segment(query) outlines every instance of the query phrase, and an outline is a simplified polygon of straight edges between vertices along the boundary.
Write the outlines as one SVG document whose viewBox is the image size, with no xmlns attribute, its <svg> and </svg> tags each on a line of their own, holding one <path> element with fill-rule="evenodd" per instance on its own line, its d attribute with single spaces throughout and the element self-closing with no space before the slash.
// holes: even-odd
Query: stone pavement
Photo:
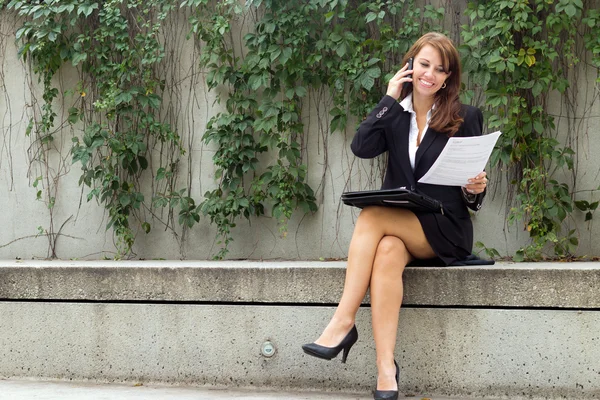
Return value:
<svg viewBox="0 0 600 400">
<path fill-rule="evenodd" d="M 316 392 L 252 391 L 248 390 L 166 386 L 145 386 L 87 383 L 57 382 L 22 380 L 0 380 L 0 400 L 221 400 L 225 399 L 250 400 L 369 400 L 373 397 L 367 394 L 348 394 Z M 431 398 L 422 396 L 416 397 L 408 397 L 400 396 L 399 400 L 468 400 L 464 398 L 455 398 L 439 397 Z"/>
</svg>

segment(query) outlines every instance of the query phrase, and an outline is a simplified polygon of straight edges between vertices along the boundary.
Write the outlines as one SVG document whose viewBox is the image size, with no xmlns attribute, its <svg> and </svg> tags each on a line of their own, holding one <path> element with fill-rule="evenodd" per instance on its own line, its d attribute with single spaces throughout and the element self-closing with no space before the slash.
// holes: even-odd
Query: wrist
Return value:
<svg viewBox="0 0 600 400">
<path fill-rule="evenodd" d="M 461 187 L 463 195 L 467 201 L 471 202 L 475 201 L 477 195 L 468 191 L 469 190 L 464 187 Z"/>
<path fill-rule="evenodd" d="M 395 92 L 396 91 L 387 91 L 386 94 L 387 96 L 391 97 L 397 101 L 399 98 L 400 94 Z"/>
</svg>

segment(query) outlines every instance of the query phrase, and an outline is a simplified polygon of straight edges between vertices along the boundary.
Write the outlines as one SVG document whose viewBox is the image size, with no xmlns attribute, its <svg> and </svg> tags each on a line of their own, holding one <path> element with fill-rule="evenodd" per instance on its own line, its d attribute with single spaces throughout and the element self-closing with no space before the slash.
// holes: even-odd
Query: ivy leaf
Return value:
<svg viewBox="0 0 600 400">
<path fill-rule="evenodd" d="M 476 58 L 472 57 L 468 57 L 463 64 L 465 71 L 475 71 L 477 70 L 479 66 L 479 62 Z"/>
<path fill-rule="evenodd" d="M 104 138 L 100 137 L 95 137 L 91 145 L 89 146 L 90 148 L 90 150 L 94 150 L 102 146 L 105 142 Z"/>
<path fill-rule="evenodd" d="M 280 190 L 278 186 L 271 186 L 268 191 L 268 192 L 272 198 L 273 198 L 277 197 L 277 193 L 278 194 Z"/>
<path fill-rule="evenodd" d="M 163 167 L 162 167 L 158 169 L 157 172 L 155 180 L 158 181 L 159 181 L 165 178 L 166 176 L 166 169 Z"/>
<path fill-rule="evenodd" d="M 347 50 L 347 45 L 344 43 L 342 41 L 336 49 L 336 53 L 339 57 L 343 57 L 346 54 Z"/>
<path fill-rule="evenodd" d="M 499 62 L 503 60 L 503 59 L 500 55 L 496 54 L 491 57 L 490 56 L 489 63 L 491 64 Z"/>
<path fill-rule="evenodd" d="M 510 147 L 504 147 L 500 153 L 500 158 L 504 165 L 510 165 L 510 160 L 512 149 L 512 147 L 508 146 Z"/>
<path fill-rule="evenodd" d="M 74 10 L 75 6 L 75 4 L 71 4 L 73 3 L 69 4 L 64 4 L 58 7 L 56 11 L 56 13 L 62 13 L 66 11 L 69 13 L 70 13 Z"/>
<path fill-rule="evenodd" d="M 577 10 L 573 4 L 568 4 L 565 8 L 564 10 L 567 15 L 572 18 L 572 17 L 576 15 L 577 11 Z"/>
<path fill-rule="evenodd" d="M 538 81 L 536 81 L 533 86 L 532 91 L 533 96 L 536 97 L 540 95 L 542 93 L 543 89 L 543 85 Z"/>
<path fill-rule="evenodd" d="M 500 151 L 498 148 L 494 148 L 491 155 L 489 163 L 491 167 L 495 167 L 500 159 Z"/>
<path fill-rule="evenodd" d="M 121 194 L 120 198 L 119 196 L 119 201 L 122 206 L 124 207 L 128 206 L 131 202 L 130 196 L 127 194 Z"/>
<path fill-rule="evenodd" d="M 87 53 L 83 53 L 77 52 L 73 54 L 72 63 L 73 66 L 77 66 L 78 64 L 87 60 Z"/>
<path fill-rule="evenodd" d="M 474 97 L 474 91 L 472 90 L 465 90 L 461 93 L 461 97 L 460 98 L 462 103 L 466 104 L 470 104 L 472 100 Z"/>
<path fill-rule="evenodd" d="M 520 262 L 524 261 L 524 251 L 523 249 L 519 249 L 515 254 L 513 257 L 513 261 L 518 262 Z"/>
<path fill-rule="evenodd" d="M 373 67 L 369 69 L 368 68 L 367 73 L 368 75 L 373 78 L 379 78 L 381 75 L 381 71 L 379 67 Z"/>
<path fill-rule="evenodd" d="M 302 86 L 298 86 L 297 88 L 296 86 L 295 93 L 300 97 L 305 97 L 307 93 L 307 90 Z"/>
<path fill-rule="evenodd" d="M 33 28 L 30 26 L 24 26 L 17 31 L 16 35 L 16 39 L 19 40 L 23 37 L 26 37 Z"/>
<path fill-rule="evenodd" d="M 531 55 L 527 55 L 526 57 L 525 55 L 525 60 L 526 64 L 530 67 L 536 63 L 536 59 L 535 56 Z"/>
<path fill-rule="evenodd" d="M 557 78 L 553 85 L 555 89 L 559 91 L 560 93 L 564 93 L 569 86 L 569 82 L 567 79 L 561 78 Z"/>
<path fill-rule="evenodd" d="M 251 90 L 256 90 L 261 86 L 262 82 L 262 76 L 260 75 L 251 75 L 248 81 L 248 84 Z"/>
<path fill-rule="evenodd" d="M 73 107 L 70 107 L 68 111 L 69 113 L 68 122 L 72 124 L 75 124 L 79 119 L 79 111 L 77 108 Z"/>
<path fill-rule="evenodd" d="M 142 169 L 144 170 L 148 168 L 148 162 L 146 158 L 142 156 L 139 156 L 138 159 L 139 164 Z"/>
<path fill-rule="evenodd" d="M 285 48 L 284 48 L 280 57 L 280 61 L 281 65 L 285 65 L 291 57 L 293 53 L 293 51 L 291 48 L 287 47 Z"/>
<path fill-rule="evenodd" d="M 118 104 L 130 102 L 133 98 L 132 94 L 129 92 L 122 92 L 115 96 L 115 105 L 120 105 Z"/>
<path fill-rule="evenodd" d="M 160 97 L 156 95 L 149 95 L 148 97 L 148 101 L 151 108 L 155 109 L 159 109 L 161 101 Z"/>
<path fill-rule="evenodd" d="M 368 73 L 363 73 L 360 78 L 360 82 L 361 86 L 367 90 L 371 90 L 374 85 L 375 81 L 373 77 L 369 76 Z"/>
<path fill-rule="evenodd" d="M 48 11 L 46 8 L 41 8 L 41 5 L 40 8 L 36 10 L 36 11 L 33 16 L 33 19 L 37 19 L 43 16 L 47 15 Z M 34 8 L 36 8 L 35 6 Z"/>
<path fill-rule="evenodd" d="M 338 34 L 334 32 L 329 35 L 329 39 L 334 42 L 338 42 L 342 40 L 342 37 Z"/>
<path fill-rule="evenodd" d="M 89 17 L 93 11 L 94 9 L 98 9 L 98 3 L 83 3 L 85 4 L 81 4 L 78 8 L 77 14 L 80 15 L 83 13 L 85 17 Z"/>
<path fill-rule="evenodd" d="M 270 57 L 271 62 L 273 62 L 282 54 L 282 50 L 279 48 L 278 48 L 271 52 Z"/>
</svg>

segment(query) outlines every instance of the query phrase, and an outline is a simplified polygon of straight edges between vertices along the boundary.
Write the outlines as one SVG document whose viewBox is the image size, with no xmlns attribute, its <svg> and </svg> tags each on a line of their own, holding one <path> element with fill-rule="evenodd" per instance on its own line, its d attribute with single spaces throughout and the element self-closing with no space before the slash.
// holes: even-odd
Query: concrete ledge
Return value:
<svg viewBox="0 0 600 400">
<path fill-rule="evenodd" d="M 0 299 L 31 300 L 225 302 L 316 304 L 334 304 L 339 301 L 345 274 L 346 262 L 332 262 L 164 261 L 0 261 Z M 405 305 L 434 306 L 473 306 L 598 309 L 600 305 L 600 263 L 584 262 L 580 263 L 500 263 L 493 266 L 456 267 L 408 267 L 405 273 Z"/>
<path fill-rule="evenodd" d="M 345 262 L 201 262 L 161 261 L 125 262 L 103 261 L 0 261 L 0 377 L 7 377 L 156 383 L 370 392 L 376 379 L 375 354 L 370 325 L 371 308 L 361 307 L 356 320 L 360 338 L 351 353 L 348 364 L 318 360 L 301 352 L 300 344 L 314 340 L 328 321 L 340 296 L 345 274 Z M 600 346 L 600 263 L 500 263 L 494 266 L 434 268 L 412 266 L 405 273 L 405 297 L 400 319 L 396 357 L 402 369 L 400 389 L 405 394 L 521 399 L 600 399 Z M 260 352 L 267 344 L 276 350 L 271 355 Z"/>
</svg>

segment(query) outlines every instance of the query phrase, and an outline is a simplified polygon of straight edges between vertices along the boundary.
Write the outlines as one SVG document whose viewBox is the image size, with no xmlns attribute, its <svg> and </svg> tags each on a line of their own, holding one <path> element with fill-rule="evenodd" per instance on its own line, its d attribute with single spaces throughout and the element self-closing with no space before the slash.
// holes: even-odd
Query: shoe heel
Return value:
<svg viewBox="0 0 600 400">
<path fill-rule="evenodd" d="M 347 357 L 352 346 L 352 345 L 349 346 L 344 348 L 343 351 L 341 363 L 346 363 Z"/>
</svg>

